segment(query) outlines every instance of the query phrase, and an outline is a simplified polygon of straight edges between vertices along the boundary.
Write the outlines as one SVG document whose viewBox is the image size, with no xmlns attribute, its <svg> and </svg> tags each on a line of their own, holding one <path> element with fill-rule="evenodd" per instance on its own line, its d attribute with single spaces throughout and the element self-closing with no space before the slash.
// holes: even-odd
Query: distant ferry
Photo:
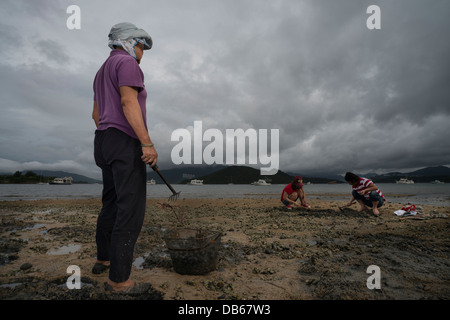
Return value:
<svg viewBox="0 0 450 320">
<path fill-rule="evenodd" d="M 414 184 L 414 181 L 406 178 L 401 178 L 401 179 L 396 181 L 397 184 Z"/>
<path fill-rule="evenodd" d="M 435 180 L 430 183 L 437 184 L 444 184 L 444 182 L 442 182 L 439 180 Z"/>
<path fill-rule="evenodd" d="M 190 181 L 191 186 L 192 185 L 203 185 L 203 180 L 193 179 Z"/>
<path fill-rule="evenodd" d="M 266 180 L 260 179 L 259 180 L 251 183 L 252 185 L 261 186 L 268 186 L 272 184 L 270 182 L 269 184 Z"/>
<path fill-rule="evenodd" d="M 71 177 L 66 177 L 62 178 L 56 178 L 52 181 L 48 183 L 50 184 L 55 185 L 71 185 L 73 181 L 73 178 Z"/>
<path fill-rule="evenodd" d="M 157 182 L 153 179 L 149 180 L 147 182 L 148 185 L 155 185 L 156 183 Z"/>
</svg>

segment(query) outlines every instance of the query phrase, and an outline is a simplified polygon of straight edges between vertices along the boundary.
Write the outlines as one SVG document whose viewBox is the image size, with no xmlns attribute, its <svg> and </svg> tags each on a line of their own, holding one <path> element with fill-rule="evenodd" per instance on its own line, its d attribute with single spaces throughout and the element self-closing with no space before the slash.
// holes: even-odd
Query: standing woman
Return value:
<svg viewBox="0 0 450 320">
<path fill-rule="evenodd" d="M 94 100 L 92 117 L 97 127 L 94 142 L 94 155 L 96 163 L 101 169 L 103 181 L 102 208 L 98 216 L 96 233 L 97 253 L 97 260 L 92 270 L 95 275 L 109 270 L 108 290 L 127 293 L 142 293 L 149 289 L 149 284 L 136 285 L 130 278 L 134 247 L 142 227 L 146 204 L 146 164 L 153 166 L 157 161 L 158 155 L 148 133 L 146 118 L 146 102 L 147 94 L 144 83 L 144 76 L 139 66 L 145 50 L 152 49 L 152 40 L 148 33 L 127 22 L 114 25 L 109 34 L 109 47 L 112 49 L 109 56 L 98 71 L 93 82 Z"/>
</svg>

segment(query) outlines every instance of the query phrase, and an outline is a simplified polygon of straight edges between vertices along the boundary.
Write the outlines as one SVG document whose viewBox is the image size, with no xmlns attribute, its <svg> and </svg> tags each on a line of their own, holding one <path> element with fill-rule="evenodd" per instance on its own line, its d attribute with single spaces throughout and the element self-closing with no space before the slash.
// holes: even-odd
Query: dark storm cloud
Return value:
<svg viewBox="0 0 450 320">
<path fill-rule="evenodd" d="M 280 169 L 284 171 L 315 172 L 378 171 L 450 164 L 450 137 L 447 123 L 450 119 L 449 70 L 450 43 L 446 41 L 449 28 L 447 15 L 450 8 L 448 1 L 381 1 L 377 0 L 317 1 L 133 1 L 128 10 L 117 1 L 102 2 L 78 1 L 82 15 L 82 30 L 67 31 L 65 9 L 72 2 L 32 1 L 2 1 L 0 38 L 3 44 L 0 51 L 5 58 L 0 63 L 1 106 L 0 145 L 4 167 L 35 161 L 84 167 L 95 172 L 92 156 L 92 81 L 96 71 L 108 54 L 107 34 L 112 24 L 123 21 L 131 21 L 147 30 L 154 38 L 154 48 L 144 54 L 142 65 L 148 90 L 148 121 L 152 137 L 157 143 L 161 161 L 170 166 L 171 134 L 175 129 L 193 126 L 194 120 L 202 120 L 204 128 L 231 129 L 280 129 Z M 368 30 L 366 8 L 373 3 L 381 7 L 381 30 Z"/>
<path fill-rule="evenodd" d="M 398 2 L 382 5 L 383 25 L 382 30 L 370 31 L 365 27 L 365 5 L 352 2 L 336 2 L 332 6 L 319 1 L 303 7 L 306 11 L 281 9 L 280 20 L 273 23 L 273 28 L 261 33 L 242 34 L 236 42 L 236 50 L 230 49 L 224 68 L 230 66 L 235 74 L 245 75 L 243 92 L 253 97 L 256 105 L 244 109 L 241 113 L 244 119 L 252 119 L 255 126 L 269 125 L 281 128 L 284 165 L 312 170 L 342 171 L 350 165 L 359 169 L 380 169 L 423 166 L 449 162 L 449 144 L 447 139 L 433 140 L 434 133 L 449 137 L 445 125 L 449 118 L 448 69 L 446 55 L 450 52 L 448 42 L 443 41 L 446 19 L 443 13 L 449 4 L 441 2 L 430 5 L 424 2 L 410 5 Z M 301 19 L 305 11 L 316 19 Z M 430 149 L 434 152 L 422 152 Z"/>
<path fill-rule="evenodd" d="M 40 41 L 36 43 L 35 47 L 38 52 L 44 54 L 46 58 L 50 61 L 53 61 L 59 64 L 64 64 L 68 62 L 69 61 L 69 57 L 64 51 L 64 49 L 61 44 L 53 40 L 40 40 Z"/>
</svg>

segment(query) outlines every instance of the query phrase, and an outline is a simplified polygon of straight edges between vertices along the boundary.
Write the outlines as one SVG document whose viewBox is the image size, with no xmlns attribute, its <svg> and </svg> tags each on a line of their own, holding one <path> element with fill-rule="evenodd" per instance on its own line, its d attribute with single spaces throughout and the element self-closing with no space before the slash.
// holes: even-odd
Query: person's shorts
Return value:
<svg viewBox="0 0 450 320">
<path fill-rule="evenodd" d="M 371 191 L 369 195 L 371 197 L 368 199 L 355 191 L 352 192 L 353 197 L 357 200 L 362 200 L 366 206 L 370 207 L 371 208 L 373 206 L 373 202 L 377 202 L 378 200 L 378 204 L 377 206 L 378 208 L 382 206 L 384 203 L 384 199 L 375 191 Z"/>
</svg>

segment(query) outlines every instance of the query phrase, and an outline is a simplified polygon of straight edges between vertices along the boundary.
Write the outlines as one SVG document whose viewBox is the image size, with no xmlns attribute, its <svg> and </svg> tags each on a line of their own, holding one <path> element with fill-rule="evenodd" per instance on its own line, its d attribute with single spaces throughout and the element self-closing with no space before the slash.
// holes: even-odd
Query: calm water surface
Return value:
<svg viewBox="0 0 450 320">
<path fill-rule="evenodd" d="M 101 184 L 45 185 L 9 184 L 0 184 L 0 201 L 52 199 L 76 199 L 97 198 L 101 197 L 102 188 Z M 446 206 L 450 206 L 450 184 L 417 183 L 412 185 L 392 184 L 377 184 L 389 202 L 396 203 L 407 203 Z M 181 185 L 173 184 L 175 191 L 181 191 L 180 198 L 279 198 L 284 185 L 257 186 L 249 185 L 205 185 L 201 186 L 189 185 Z M 346 184 L 311 184 L 303 186 L 308 198 L 331 200 L 348 201 L 351 196 L 351 187 Z M 163 184 L 147 185 L 147 198 L 162 198 L 171 196 L 170 190 Z"/>
</svg>

